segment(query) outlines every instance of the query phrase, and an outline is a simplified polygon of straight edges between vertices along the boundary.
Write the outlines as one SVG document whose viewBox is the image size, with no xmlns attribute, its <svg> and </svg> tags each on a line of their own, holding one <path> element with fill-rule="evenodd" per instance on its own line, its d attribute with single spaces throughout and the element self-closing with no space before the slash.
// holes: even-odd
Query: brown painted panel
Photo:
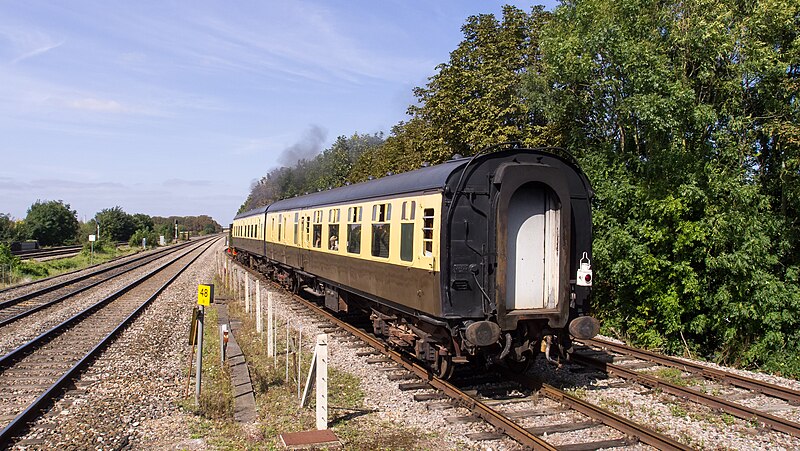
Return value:
<svg viewBox="0 0 800 451">
<path fill-rule="evenodd" d="M 246 251 L 252 254 L 257 255 L 262 255 L 264 247 L 264 241 L 257 239 L 253 239 L 238 237 L 232 237 L 232 246 L 236 249 Z"/>
<path fill-rule="evenodd" d="M 437 272 L 359 259 L 330 253 L 309 251 L 281 245 L 268 244 L 268 255 L 275 260 L 297 268 L 299 252 L 307 253 L 303 270 L 314 275 L 394 303 L 399 304 L 434 317 L 442 317 L 442 305 L 439 297 L 440 289 L 440 278 Z"/>
</svg>

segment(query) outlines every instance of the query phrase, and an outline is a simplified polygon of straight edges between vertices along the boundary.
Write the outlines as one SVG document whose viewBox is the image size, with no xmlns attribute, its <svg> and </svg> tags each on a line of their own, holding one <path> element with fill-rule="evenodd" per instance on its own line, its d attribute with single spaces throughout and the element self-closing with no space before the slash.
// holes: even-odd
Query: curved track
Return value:
<svg viewBox="0 0 800 451">
<path fill-rule="evenodd" d="M 218 237 L 197 243 L 179 255 L 88 308 L 0 358 L 0 425 L 5 426 L 0 433 L 0 447 L 6 446 L 25 429 L 30 422 L 39 416 L 42 410 L 78 378 L 83 369 L 93 361 L 113 339 L 145 309 L 162 291 L 210 247 Z"/>
<path fill-rule="evenodd" d="M 638 383 L 700 404 L 745 420 L 755 420 L 770 428 L 800 438 L 800 423 L 795 422 L 762 410 L 755 409 L 719 396 L 667 380 L 650 372 L 641 372 L 614 362 L 618 357 L 603 351 L 599 351 L 589 348 L 572 354 L 573 361 L 605 373 Z M 797 403 L 800 392 L 787 388 L 745 377 L 729 372 L 710 368 L 686 361 L 600 340 L 583 340 L 585 344 L 607 349 L 619 354 L 629 356 L 655 364 L 676 368 L 702 377 L 721 381 L 725 383 L 791 402 Z"/>
</svg>

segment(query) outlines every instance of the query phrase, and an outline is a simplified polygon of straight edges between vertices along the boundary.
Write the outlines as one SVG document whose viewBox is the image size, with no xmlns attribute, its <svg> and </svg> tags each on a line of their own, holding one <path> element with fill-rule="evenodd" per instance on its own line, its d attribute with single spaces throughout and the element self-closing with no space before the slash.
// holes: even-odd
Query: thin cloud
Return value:
<svg viewBox="0 0 800 451">
<path fill-rule="evenodd" d="M 75 109 L 92 111 L 103 112 L 108 112 L 119 113 L 125 112 L 129 111 L 118 102 L 113 100 L 105 100 L 93 98 L 85 98 L 74 100 L 68 103 L 69 106 Z"/>
<path fill-rule="evenodd" d="M 38 48 L 19 56 L 11 61 L 10 64 L 14 65 L 22 61 L 45 53 L 61 46 L 66 42 L 62 41 L 57 43 Z"/>
</svg>

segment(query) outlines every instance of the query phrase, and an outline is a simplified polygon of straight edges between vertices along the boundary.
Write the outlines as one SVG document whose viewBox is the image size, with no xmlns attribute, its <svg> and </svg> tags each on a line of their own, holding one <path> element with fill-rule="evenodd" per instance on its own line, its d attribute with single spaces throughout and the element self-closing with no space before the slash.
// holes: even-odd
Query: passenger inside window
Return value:
<svg viewBox="0 0 800 451">
<path fill-rule="evenodd" d="M 361 235 L 361 224 L 348 224 L 347 247 L 347 251 L 350 253 L 360 253 Z"/>
<path fill-rule="evenodd" d="M 373 224 L 372 255 L 377 257 L 388 258 L 389 254 L 389 224 Z"/>
</svg>

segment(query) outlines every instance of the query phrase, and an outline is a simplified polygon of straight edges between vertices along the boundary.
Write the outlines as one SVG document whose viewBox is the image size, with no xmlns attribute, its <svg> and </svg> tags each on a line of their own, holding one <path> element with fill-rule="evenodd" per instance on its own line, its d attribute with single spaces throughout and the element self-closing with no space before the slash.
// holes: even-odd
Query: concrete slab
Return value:
<svg viewBox="0 0 800 451">
<path fill-rule="evenodd" d="M 234 417 L 237 422 L 247 423 L 256 421 L 258 417 L 256 411 L 256 407 L 253 389 L 246 361 L 241 349 L 238 345 L 235 338 L 236 333 L 240 330 L 241 321 L 230 321 L 228 313 L 227 305 L 217 305 L 219 325 L 228 324 L 229 333 L 229 337 L 226 354 L 226 362 L 230 368 L 231 378 L 231 382 L 234 389 Z"/>
</svg>

